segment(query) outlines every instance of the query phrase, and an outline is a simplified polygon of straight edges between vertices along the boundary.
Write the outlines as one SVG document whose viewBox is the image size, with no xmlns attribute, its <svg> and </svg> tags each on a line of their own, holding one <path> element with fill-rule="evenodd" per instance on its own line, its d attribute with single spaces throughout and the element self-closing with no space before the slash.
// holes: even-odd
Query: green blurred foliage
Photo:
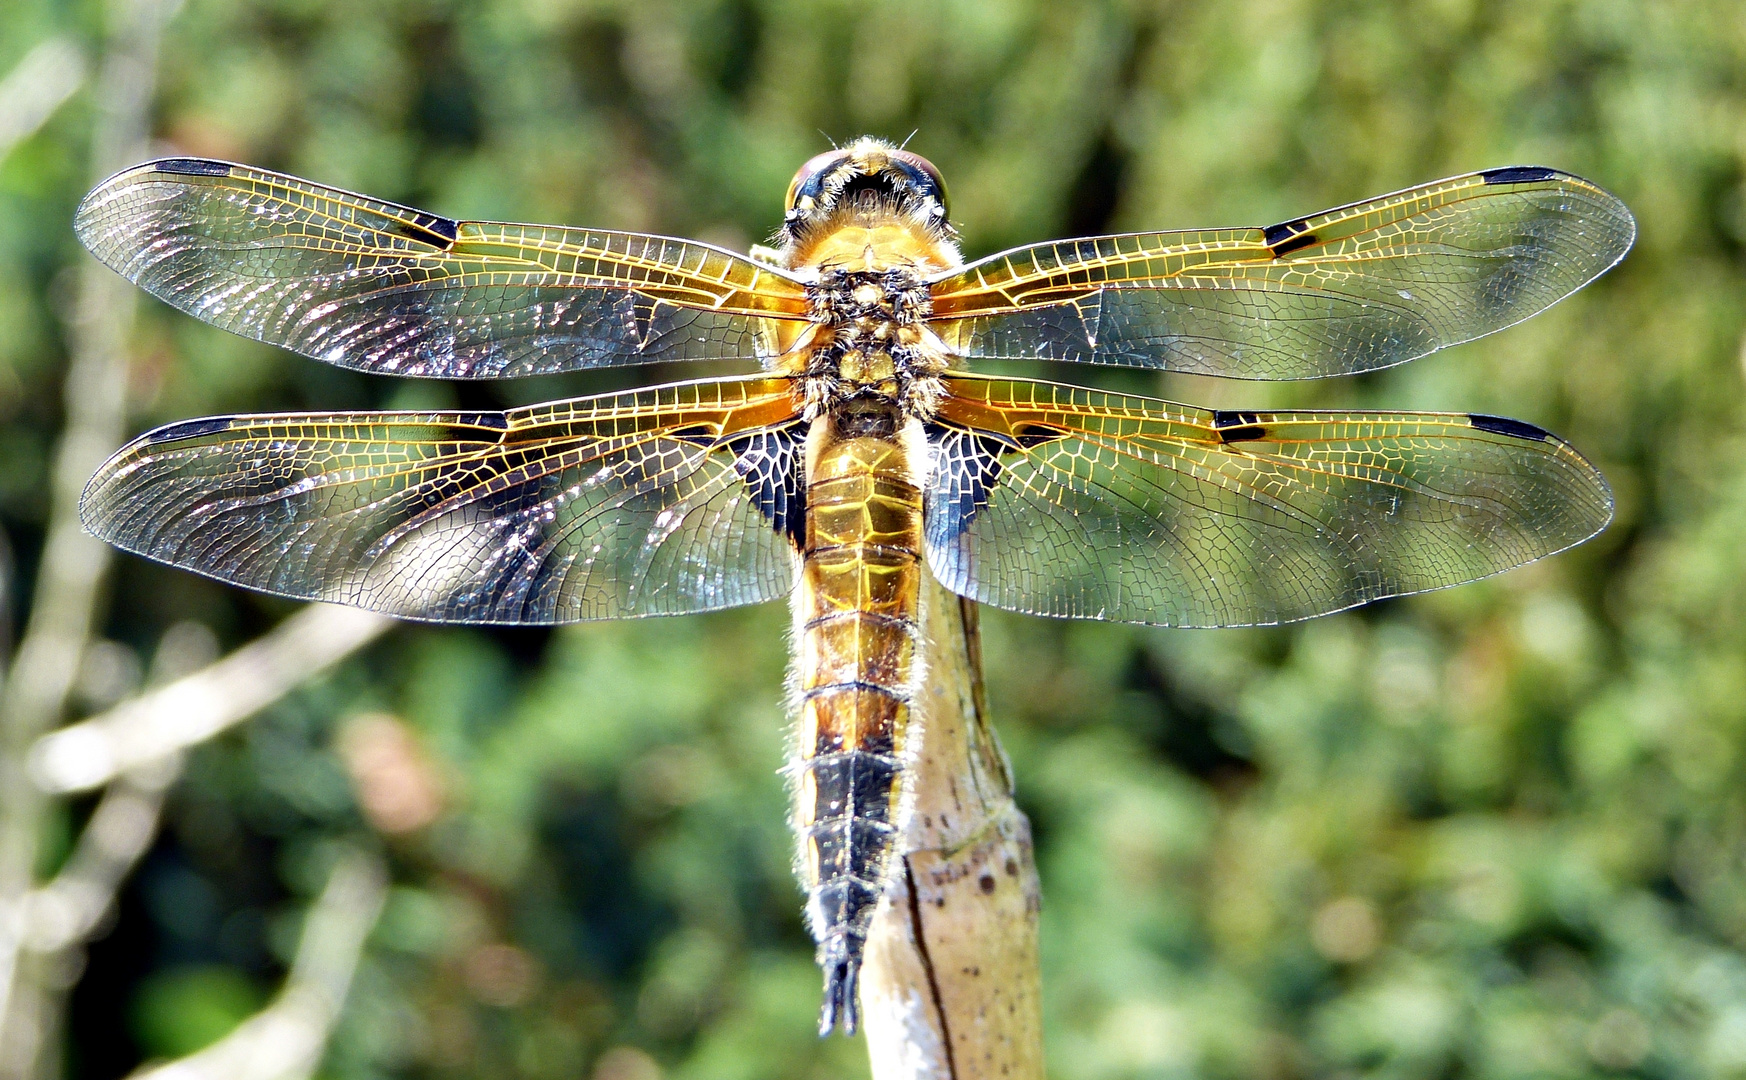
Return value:
<svg viewBox="0 0 1746 1080">
<path fill-rule="evenodd" d="M 1746 303 L 1746 22 L 1737 0 L 1134 1 L 454 0 L 188 0 L 168 33 L 154 130 L 166 150 L 247 160 L 452 214 L 654 230 L 744 247 L 775 226 L 789 173 L 831 137 L 907 135 L 948 177 L 969 253 L 1078 232 L 1268 222 L 1476 167 L 1538 163 L 1579 171 L 1624 197 L 1642 225 L 1638 247 L 1612 275 L 1529 324 L 1385 374 L 1308 384 L 1264 385 L 1100 371 L 1050 374 L 1229 408 L 1288 405 L 1485 410 L 1551 426 L 1592 456 L 1616 487 L 1618 520 L 1584 548 L 1484 583 L 1284 628 L 1192 633 L 987 616 L 989 695 L 1039 841 L 1050 1074 L 1068 1080 L 1168 1077 L 1694 1077 L 1746 1075 L 1746 469 L 1740 362 Z M 444 810 L 432 824 L 383 838 L 397 882 L 323 1075 L 752 1078 L 866 1075 L 859 1041 L 812 1037 L 818 987 L 792 881 L 782 781 L 786 611 L 774 606 L 678 620 L 505 633 L 411 626 L 192 757 L 159 842 L 73 998 L 68 1058 L 78 1076 L 106 1077 L 209 1038 L 237 988 L 275 983 L 338 840 L 371 832 L 354 779 L 335 750 L 350 717 L 385 711 L 406 723 Z M 21 607 L 44 527 L 44 472 L 58 427 L 74 204 L 88 185 L 89 98 L 81 95 L 0 165 L 0 515 L 19 557 Z M 134 337 L 136 426 L 235 410 L 515 403 L 697 373 L 672 368 L 451 388 L 356 376 L 233 338 L 145 302 Z M 284 615 L 288 606 L 123 558 L 104 632 L 121 677 L 89 680 L 86 708 L 168 669 L 190 639 L 235 646 Z M 101 42 L 102 3 L 17 0 L 0 8 L 0 67 L 55 31 Z"/>
<path fill-rule="evenodd" d="M 161 970 L 143 980 L 135 992 L 132 1029 L 142 1051 L 153 1057 L 179 1057 L 201 1049 L 232 1031 L 238 1023 L 261 1008 L 265 997 L 252 979 L 234 967 L 217 965 L 191 965 Z"/>
</svg>

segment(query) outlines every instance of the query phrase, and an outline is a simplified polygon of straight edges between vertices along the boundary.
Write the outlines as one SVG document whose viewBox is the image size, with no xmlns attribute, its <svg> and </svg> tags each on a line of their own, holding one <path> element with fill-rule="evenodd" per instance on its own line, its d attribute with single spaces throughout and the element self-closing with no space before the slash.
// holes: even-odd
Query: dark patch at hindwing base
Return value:
<svg viewBox="0 0 1746 1080">
<path fill-rule="evenodd" d="M 1068 432 L 1042 423 L 1026 423 L 1015 428 L 1010 439 L 989 432 L 929 423 L 923 428 L 933 453 L 934 475 L 926 496 L 925 536 L 928 550 L 940 554 L 956 551 L 979 510 L 986 506 L 1003 473 L 1002 457 L 1032 450 L 1070 436 Z"/>
<path fill-rule="evenodd" d="M 804 479 L 801 465 L 804 457 L 805 425 L 793 424 L 783 428 L 764 429 L 734 438 L 727 443 L 735 454 L 734 467 L 751 494 L 755 505 L 774 529 L 798 548 L 804 543 L 806 524 Z"/>
<path fill-rule="evenodd" d="M 924 430 L 933 452 L 933 478 L 926 496 L 925 536 L 928 548 L 937 552 L 955 549 L 979 510 L 988 504 L 990 494 L 1002 476 L 1001 453 L 1012 453 L 1012 447 L 990 434 L 929 423 Z"/>
</svg>

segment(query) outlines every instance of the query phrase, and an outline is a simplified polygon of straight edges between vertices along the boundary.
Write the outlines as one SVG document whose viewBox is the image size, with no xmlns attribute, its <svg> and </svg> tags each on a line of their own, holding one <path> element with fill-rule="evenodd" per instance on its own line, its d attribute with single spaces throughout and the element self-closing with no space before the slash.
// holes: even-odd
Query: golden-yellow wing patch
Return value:
<svg viewBox="0 0 1746 1080">
<path fill-rule="evenodd" d="M 101 260 L 160 299 L 224 329 L 337 364 L 374 372 L 454 378 L 505 377 L 613 365 L 708 359 L 756 360 L 774 353 L 776 334 L 770 320 L 806 319 L 805 288 L 791 276 L 735 253 L 698 242 L 623 232 L 454 220 L 267 171 L 203 159 L 167 159 L 127 169 L 99 185 L 80 205 L 74 224 L 80 238 Z"/>
<path fill-rule="evenodd" d="M 545 623 L 700 611 L 753 603 L 786 594 L 794 579 L 794 538 L 804 519 L 801 463 L 804 434 L 787 380 L 748 378 L 685 383 L 498 412 L 369 413 L 215 417 L 174 424 L 139 437 L 95 474 L 81 500 L 82 521 L 91 532 L 125 550 L 239 585 L 285 596 L 341 602 L 408 618 L 465 623 Z"/>
<path fill-rule="evenodd" d="M 1264 228 L 1130 234 L 1043 243 L 994 255 L 934 280 L 933 327 L 952 350 L 967 357 L 1059 360 L 1137 366 L 1254 379 L 1311 378 L 1383 368 L 1501 329 L 1542 310 L 1592 280 L 1622 258 L 1635 236 L 1635 222 L 1621 201 L 1579 177 L 1547 168 L 1517 166 L 1456 177 Z"/>
<path fill-rule="evenodd" d="M 1473 581 L 1572 546 L 1600 531 L 1611 517 L 1611 494 L 1601 474 L 1565 442 L 1530 424 L 1475 414 L 1289 412 L 1220 412 L 1046 382 L 953 376 L 934 432 L 935 470 L 927 501 L 927 557 L 936 576 L 953 591 L 977 601 L 1027 613 L 1180 626 L 1264 625 L 1305 618 L 1380 599 Z"/>
</svg>

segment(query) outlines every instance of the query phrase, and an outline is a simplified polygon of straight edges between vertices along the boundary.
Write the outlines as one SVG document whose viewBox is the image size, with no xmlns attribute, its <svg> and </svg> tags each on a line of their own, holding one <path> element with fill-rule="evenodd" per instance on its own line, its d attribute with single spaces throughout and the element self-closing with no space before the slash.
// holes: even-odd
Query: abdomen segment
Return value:
<svg viewBox="0 0 1746 1080">
<path fill-rule="evenodd" d="M 795 820 L 803 875 L 809 892 L 808 917 L 826 979 L 820 1031 L 826 1033 L 839 1021 L 849 1033 L 856 1027 L 856 981 L 867 931 L 887 881 L 895 839 L 901 831 L 915 680 L 921 574 L 922 504 L 909 448 L 920 440 L 899 440 L 895 411 L 886 425 L 873 424 L 874 434 L 844 434 L 837 420 L 828 419 L 811 456 L 802 586 L 796 593 L 799 707 Z"/>
</svg>

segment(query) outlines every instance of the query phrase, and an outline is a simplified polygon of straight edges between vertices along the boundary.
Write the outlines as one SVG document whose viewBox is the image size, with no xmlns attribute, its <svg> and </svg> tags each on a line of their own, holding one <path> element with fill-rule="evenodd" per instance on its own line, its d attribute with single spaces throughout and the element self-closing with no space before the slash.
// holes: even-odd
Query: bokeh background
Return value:
<svg viewBox="0 0 1746 1080">
<path fill-rule="evenodd" d="M 1067 1080 L 1161 1077 L 1701 1077 L 1746 1074 L 1746 482 L 1741 343 L 1746 301 L 1746 17 L 1737 0 L 1414 0 L 1407 2 L 1024 0 L 186 0 L 164 29 L 147 121 L 157 149 L 253 162 L 452 215 L 661 231 L 745 248 L 776 225 L 788 176 L 831 138 L 907 135 L 947 176 L 968 253 L 1094 231 L 1265 223 L 1477 167 L 1547 163 L 1593 178 L 1633 207 L 1641 237 L 1618 270 L 1530 323 L 1383 374 L 1302 385 L 1245 384 L 1105 370 L 1045 373 L 1225 408 L 1295 405 L 1487 411 L 1563 433 L 1605 470 L 1619 501 L 1614 525 L 1583 548 L 1482 583 L 1283 628 L 1188 633 L 985 614 L 988 695 L 1038 839 L 1049 1074 Z M 268 1000 L 285 975 L 300 920 L 341 843 L 383 851 L 393 885 L 320 1071 L 323 1077 L 811 1078 L 865 1076 L 861 1041 L 814 1038 L 818 985 L 791 875 L 783 782 L 785 609 L 774 606 L 679 619 L 510 632 L 403 626 L 188 757 L 156 839 L 77 967 L 37 1075 L 106 1079 L 210 1043 Z M 92 82 L 0 160 L 0 521 L 12 551 L 9 626 L 27 619 L 46 531 L 80 250 L 68 222 L 94 176 Z M 516 404 L 686 374 L 674 369 L 466 386 L 363 377 L 240 340 L 145 300 L 129 333 L 128 430 L 218 411 Z M 65 719 L 93 712 L 249 641 L 295 609 L 131 558 L 114 561 Z M 59 36 L 99 63 L 122 2 L 12 0 L 0 6 L 0 71 Z M 89 797 L 48 804 L 37 871 L 52 874 L 94 804 Z"/>
</svg>

